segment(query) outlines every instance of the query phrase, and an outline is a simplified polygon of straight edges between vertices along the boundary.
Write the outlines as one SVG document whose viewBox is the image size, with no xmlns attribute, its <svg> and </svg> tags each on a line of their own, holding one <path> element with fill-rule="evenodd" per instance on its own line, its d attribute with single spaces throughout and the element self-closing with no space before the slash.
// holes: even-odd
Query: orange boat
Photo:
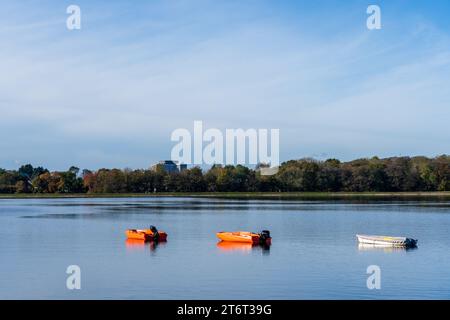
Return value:
<svg viewBox="0 0 450 320">
<path fill-rule="evenodd" d="M 242 231 L 239 231 L 235 232 L 219 232 L 216 234 L 218 238 L 222 240 L 222 241 L 239 242 L 248 243 L 252 243 L 256 244 L 259 243 L 259 235 L 251 232 Z"/>
<path fill-rule="evenodd" d="M 167 235 L 166 233 L 162 231 L 158 231 L 155 226 L 150 226 L 150 228 L 148 229 L 128 229 L 125 233 L 127 237 L 127 239 L 140 240 L 145 242 L 146 241 L 166 241 L 167 239 Z"/>
<path fill-rule="evenodd" d="M 230 232 L 219 232 L 216 234 L 218 238 L 222 240 L 222 241 L 237 242 L 255 244 L 261 244 L 270 245 L 271 241 L 270 232 L 267 230 L 263 230 L 260 234 L 256 233 L 244 231 Z"/>
</svg>

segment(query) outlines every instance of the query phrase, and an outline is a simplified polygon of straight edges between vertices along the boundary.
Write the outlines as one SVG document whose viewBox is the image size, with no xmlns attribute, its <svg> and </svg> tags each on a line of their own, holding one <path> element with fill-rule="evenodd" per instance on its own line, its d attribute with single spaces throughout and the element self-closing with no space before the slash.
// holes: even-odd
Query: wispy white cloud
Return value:
<svg viewBox="0 0 450 320">
<path fill-rule="evenodd" d="M 421 153 L 430 155 L 445 152 L 450 131 L 444 122 L 448 119 L 450 63 L 448 34 L 427 20 L 409 27 L 398 20 L 399 27 L 374 33 L 364 29 L 344 26 L 334 36 L 309 29 L 286 18 L 282 13 L 270 14 L 270 6 L 253 7 L 235 2 L 202 2 L 206 7 L 204 12 L 182 1 L 143 5 L 138 11 L 117 3 L 102 10 L 87 4 L 84 10 L 82 30 L 70 32 L 64 29 L 64 10 L 36 8 L 42 14 L 16 12 L 12 3 L 7 11 L 10 17 L 0 20 L 2 40 L 0 44 L 0 135 L 11 138 L 0 141 L 0 166 L 14 166 L 13 161 L 32 161 L 59 168 L 67 167 L 75 160 L 77 165 L 95 168 L 100 166 L 143 167 L 171 152 L 170 132 L 179 127 L 191 127 L 194 120 L 203 120 L 206 126 L 223 128 L 250 127 L 280 128 L 282 159 L 323 153 L 346 159 L 358 156 Z M 298 12 L 299 17 L 310 17 L 318 13 Z M 322 20 L 338 25 L 339 17 Z M 349 10 L 348 18 L 354 18 L 355 10 Z"/>
</svg>

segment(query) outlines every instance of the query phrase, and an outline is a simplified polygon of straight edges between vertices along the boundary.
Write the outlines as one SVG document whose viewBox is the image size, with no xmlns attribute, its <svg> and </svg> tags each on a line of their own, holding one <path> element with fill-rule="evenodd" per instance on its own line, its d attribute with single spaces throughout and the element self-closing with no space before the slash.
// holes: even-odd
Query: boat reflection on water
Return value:
<svg viewBox="0 0 450 320">
<path fill-rule="evenodd" d="M 161 242 L 150 241 L 150 242 L 142 240 L 134 239 L 126 239 L 125 243 L 126 247 L 126 249 L 130 251 L 139 250 L 145 250 L 147 246 L 148 247 L 150 251 L 155 251 L 158 247 L 162 245 L 164 246 L 166 242 Z"/>
<path fill-rule="evenodd" d="M 358 246 L 358 250 L 361 251 L 382 251 L 387 253 L 396 252 L 401 252 L 412 251 L 417 249 L 417 247 L 399 246 L 386 245 L 374 244 L 369 244 L 359 243 Z"/>
<path fill-rule="evenodd" d="M 227 252 L 237 251 L 246 252 L 250 252 L 254 246 L 257 246 L 250 243 L 238 242 L 220 241 L 217 243 L 217 247 L 222 251 Z"/>
<path fill-rule="evenodd" d="M 266 254 L 270 253 L 270 245 L 263 245 L 248 243 L 240 242 L 224 241 L 220 241 L 216 244 L 220 251 L 225 252 L 239 252 L 247 254 L 252 252 L 254 250 L 262 250 L 263 253 Z"/>
</svg>

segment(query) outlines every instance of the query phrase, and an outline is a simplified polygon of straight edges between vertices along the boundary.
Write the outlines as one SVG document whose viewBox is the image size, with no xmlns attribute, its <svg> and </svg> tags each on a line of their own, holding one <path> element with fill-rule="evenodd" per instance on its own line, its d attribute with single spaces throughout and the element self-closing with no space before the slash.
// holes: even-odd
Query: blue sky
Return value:
<svg viewBox="0 0 450 320">
<path fill-rule="evenodd" d="M 14 168 L 27 162 L 60 171 L 74 164 L 82 168 L 118 167 L 145 168 L 160 159 L 169 158 L 174 142 L 169 141 L 171 132 L 178 128 L 193 129 L 193 120 L 202 120 L 206 128 L 280 128 L 280 160 L 305 157 L 349 159 L 374 156 L 422 155 L 433 156 L 449 152 L 450 138 L 450 1 L 280 1 L 74 1 L 0 1 L 0 168 Z M 82 30 L 66 30 L 66 6 L 78 4 L 82 12 Z M 381 7 L 382 30 L 366 29 L 366 7 L 374 3 Z"/>
</svg>

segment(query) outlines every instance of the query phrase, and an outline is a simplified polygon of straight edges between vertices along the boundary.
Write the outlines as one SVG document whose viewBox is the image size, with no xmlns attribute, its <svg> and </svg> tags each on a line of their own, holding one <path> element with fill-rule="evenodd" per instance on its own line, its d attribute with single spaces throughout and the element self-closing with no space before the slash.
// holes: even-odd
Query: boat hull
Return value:
<svg viewBox="0 0 450 320">
<path fill-rule="evenodd" d="M 416 246 L 417 244 L 417 240 L 411 238 L 401 237 L 380 236 L 364 235 L 356 235 L 357 239 L 358 239 L 359 243 L 364 244 L 380 246 L 398 246 L 409 247 Z"/>
<path fill-rule="evenodd" d="M 239 232 L 220 232 L 216 234 L 219 239 L 223 241 L 232 242 L 248 243 L 253 244 L 258 244 L 259 242 L 259 235 L 254 233 L 238 231 Z"/>
<path fill-rule="evenodd" d="M 144 241 L 153 241 L 155 240 L 153 232 L 149 229 L 140 229 L 142 230 L 136 229 L 129 229 L 125 231 L 125 232 L 127 239 L 137 240 Z M 164 232 L 160 231 L 159 233 L 158 231 L 158 237 L 157 241 L 166 241 L 167 239 L 167 234 Z"/>
</svg>

